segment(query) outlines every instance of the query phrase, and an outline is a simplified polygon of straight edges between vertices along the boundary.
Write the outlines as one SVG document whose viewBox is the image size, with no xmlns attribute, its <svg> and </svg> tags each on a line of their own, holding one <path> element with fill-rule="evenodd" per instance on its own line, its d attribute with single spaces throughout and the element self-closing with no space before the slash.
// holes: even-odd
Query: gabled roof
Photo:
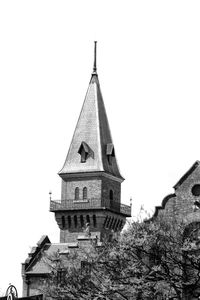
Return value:
<svg viewBox="0 0 200 300">
<path fill-rule="evenodd" d="M 43 276 L 47 275 L 52 271 L 53 263 L 64 255 L 65 258 L 67 259 L 66 255 L 75 251 L 80 254 L 83 249 L 88 249 L 92 245 L 101 246 L 101 242 L 97 240 L 96 236 L 94 237 L 88 237 L 80 235 L 77 239 L 77 242 L 71 243 L 51 243 L 47 236 L 42 236 L 36 247 L 33 247 L 28 257 L 22 265 L 22 274 L 32 276 Z M 87 244 L 81 245 L 81 241 L 87 241 Z M 66 259 L 66 263 L 68 263 L 67 261 Z"/>
<path fill-rule="evenodd" d="M 30 264 L 28 266 L 26 269 L 26 274 L 32 275 L 47 274 L 51 272 L 52 270 L 51 262 L 49 261 L 48 257 L 54 256 L 57 252 L 66 250 L 68 246 L 67 244 L 54 244 L 49 243 L 45 244 L 40 253 L 41 254 L 34 257 L 34 261 Z"/>
<path fill-rule="evenodd" d="M 107 116 L 100 87 L 98 76 L 96 70 L 96 57 L 95 60 L 95 65 L 86 95 L 80 115 L 76 126 L 69 150 L 63 167 L 59 173 L 62 178 L 63 174 L 86 172 L 99 172 L 99 171 L 108 173 L 116 177 L 123 179 L 120 173 L 116 158 Z M 92 154 L 87 156 L 86 162 L 81 162 L 81 149 L 86 152 L 88 148 Z M 112 148 L 110 155 L 108 150 Z M 111 160 L 109 156 L 112 156 Z"/>
<path fill-rule="evenodd" d="M 189 174 L 192 174 L 196 168 L 200 165 L 200 161 L 196 161 L 192 166 L 179 180 L 174 186 L 175 191 L 179 186 L 181 186 L 184 181 L 191 175 Z"/>
</svg>

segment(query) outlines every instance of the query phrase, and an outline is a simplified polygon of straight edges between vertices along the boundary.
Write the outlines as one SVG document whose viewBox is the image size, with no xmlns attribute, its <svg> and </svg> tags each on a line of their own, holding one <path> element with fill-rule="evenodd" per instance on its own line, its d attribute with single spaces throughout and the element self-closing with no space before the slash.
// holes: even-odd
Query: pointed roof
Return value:
<svg viewBox="0 0 200 300">
<path fill-rule="evenodd" d="M 200 161 L 197 160 L 192 166 L 179 180 L 174 186 L 175 191 L 179 186 L 181 186 L 184 181 L 195 171 L 198 166 L 199 168 L 200 162 Z"/>
<path fill-rule="evenodd" d="M 71 173 L 92 172 L 105 172 L 118 178 L 123 179 L 120 173 L 115 155 L 115 152 L 105 108 L 100 88 L 96 65 L 96 43 L 95 41 L 94 64 L 93 71 L 89 85 L 82 108 L 74 133 L 68 153 L 63 167 L 59 173 L 60 176 Z"/>
</svg>

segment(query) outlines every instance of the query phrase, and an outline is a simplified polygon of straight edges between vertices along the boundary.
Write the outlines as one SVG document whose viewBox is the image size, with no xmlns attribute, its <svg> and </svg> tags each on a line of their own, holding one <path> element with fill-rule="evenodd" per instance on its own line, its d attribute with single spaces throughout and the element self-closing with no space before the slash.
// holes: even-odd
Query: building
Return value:
<svg viewBox="0 0 200 300">
<path fill-rule="evenodd" d="M 174 186 L 174 193 L 167 196 L 163 199 L 161 206 L 156 206 L 154 214 L 152 218 L 156 218 L 158 216 L 164 216 L 168 218 L 174 219 L 175 218 L 185 223 L 185 227 L 191 224 L 200 222 L 200 210 L 199 212 L 200 204 L 200 162 L 196 161 L 192 166 L 180 179 Z"/>
<path fill-rule="evenodd" d="M 119 233 L 122 229 L 125 223 L 127 217 L 131 217 L 131 207 L 121 203 L 121 184 L 124 179 L 120 173 L 117 161 L 115 148 L 112 139 L 107 116 L 100 88 L 96 64 L 96 43 L 95 41 L 94 54 L 94 63 L 93 70 L 89 85 L 83 105 L 73 136 L 65 162 L 59 174 L 62 180 L 61 200 L 56 201 L 51 199 L 50 204 L 50 211 L 54 213 L 60 232 L 60 242 L 56 244 L 51 243 L 47 236 L 43 236 L 38 242 L 36 247 L 33 247 L 26 260 L 22 265 L 23 289 L 23 297 L 39 294 L 38 290 L 40 279 L 46 276 L 49 271 L 48 267 L 42 259 L 44 252 L 48 254 L 58 251 L 61 253 L 68 251 L 77 251 L 80 245 L 84 244 L 86 246 L 93 239 L 98 243 L 107 238 L 112 238 L 113 233 Z"/>
<path fill-rule="evenodd" d="M 60 230 L 60 239 L 59 243 L 51 243 L 48 237 L 44 235 L 39 241 L 35 247 L 33 247 L 26 260 L 22 265 L 23 289 L 23 298 L 40 294 L 39 287 L 41 278 L 45 278 L 50 271 L 48 267 L 43 260 L 44 253 L 48 255 L 57 252 L 61 255 L 73 251 L 78 251 L 83 246 L 87 248 L 91 240 L 100 245 L 102 240 L 112 238 L 112 235 L 121 231 L 125 223 L 127 217 L 131 217 L 131 207 L 121 203 L 121 184 L 124 180 L 120 172 L 116 157 L 116 152 L 112 139 L 107 116 L 101 92 L 96 65 L 96 44 L 95 42 L 94 61 L 93 71 L 83 105 L 73 136 L 66 159 L 62 168 L 59 173 L 62 181 L 61 200 L 56 200 L 50 199 L 50 211 L 54 213 L 56 221 Z M 200 235 L 200 209 L 200 163 L 198 160 L 181 178 L 174 187 L 174 193 L 167 196 L 163 199 L 161 206 L 156 207 L 152 220 L 161 215 L 171 219 L 177 219 L 184 222 L 186 228 L 191 228 L 197 240 Z M 189 300 L 194 299 L 199 299 L 200 292 L 196 291 L 197 297 L 192 297 L 186 290 L 185 299 Z"/>
<path fill-rule="evenodd" d="M 179 223 L 183 230 L 183 242 L 185 238 L 189 239 L 192 245 L 191 251 L 190 249 L 192 255 L 199 256 L 200 242 L 200 161 L 196 161 L 192 166 L 180 179 L 174 186 L 174 193 L 167 196 L 163 199 L 161 206 L 156 207 L 155 212 L 152 218 L 153 221 L 158 217 L 163 217 L 169 220 L 176 220 L 178 225 Z M 185 266 L 185 273 L 183 277 L 187 275 L 188 284 L 183 284 L 183 289 L 182 300 L 195 300 L 200 299 L 200 291 L 199 270 L 193 266 L 194 259 L 190 259 Z M 185 262 L 184 259 L 184 253 L 183 256 L 183 262 Z"/>
</svg>

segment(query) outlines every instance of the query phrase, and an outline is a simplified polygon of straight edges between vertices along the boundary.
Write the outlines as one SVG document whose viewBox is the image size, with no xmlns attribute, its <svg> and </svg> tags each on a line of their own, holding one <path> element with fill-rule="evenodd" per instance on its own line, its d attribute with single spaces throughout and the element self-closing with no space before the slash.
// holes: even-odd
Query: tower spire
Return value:
<svg viewBox="0 0 200 300">
<path fill-rule="evenodd" d="M 93 70 L 93 74 L 97 74 L 96 58 L 96 51 L 97 45 L 97 41 L 94 41 L 94 61 Z"/>
</svg>

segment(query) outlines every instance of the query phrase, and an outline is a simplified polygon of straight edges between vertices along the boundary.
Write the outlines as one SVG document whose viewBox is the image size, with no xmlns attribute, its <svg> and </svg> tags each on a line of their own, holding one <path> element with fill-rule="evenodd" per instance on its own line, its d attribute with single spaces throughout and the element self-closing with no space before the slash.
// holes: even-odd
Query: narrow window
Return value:
<svg viewBox="0 0 200 300">
<path fill-rule="evenodd" d="M 110 220 L 111 222 L 111 217 L 109 217 L 107 221 L 106 228 L 109 228 Z"/>
<path fill-rule="evenodd" d="M 106 224 L 108 219 L 108 217 L 107 215 L 104 221 L 103 227 L 106 228 Z"/>
<path fill-rule="evenodd" d="M 71 216 L 68 216 L 68 227 L 71 228 Z"/>
<path fill-rule="evenodd" d="M 86 222 L 90 224 L 90 216 L 88 214 L 86 217 Z"/>
<path fill-rule="evenodd" d="M 57 283 L 63 285 L 65 282 L 66 270 L 61 268 L 59 268 L 57 272 Z"/>
<path fill-rule="evenodd" d="M 77 186 L 75 189 L 75 200 L 79 200 L 79 188 Z"/>
<path fill-rule="evenodd" d="M 119 219 L 116 225 L 116 229 L 118 232 L 119 228 L 120 220 Z"/>
<path fill-rule="evenodd" d="M 123 221 L 121 219 L 120 225 L 120 229 L 124 228 L 123 227 Z"/>
<path fill-rule="evenodd" d="M 80 217 L 81 228 L 82 227 L 84 227 L 84 219 L 82 214 Z"/>
<path fill-rule="evenodd" d="M 112 228 L 115 232 L 115 228 L 117 220 L 117 219 L 115 219 L 113 224 Z"/>
<path fill-rule="evenodd" d="M 84 200 L 87 199 L 87 187 L 84 187 L 83 190 L 83 198 Z"/>
<path fill-rule="evenodd" d="M 63 215 L 61 219 L 62 221 L 62 227 L 64 230 L 66 225 L 65 222 L 65 217 Z"/>
<path fill-rule="evenodd" d="M 95 228 L 97 224 L 96 219 L 96 215 L 93 215 L 93 225 Z"/>
<path fill-rule="evenodd" d="M 114 218 L 112 218 L 109 228 L 112 229 L 113 221 L 114 223 Z"/>
<path fill-rule="evenodd" d="M 109 196 L 110 200 L 113 200 L 113 190 L 110 190 L 109 192 Z"/>
<path fill-rule="evenodd" d="M 77 216 L 75 214 L 74 219 L 74 227 L 77 228 L 77 222 L 78 224 L 77 220 Z"/>
</svg>

